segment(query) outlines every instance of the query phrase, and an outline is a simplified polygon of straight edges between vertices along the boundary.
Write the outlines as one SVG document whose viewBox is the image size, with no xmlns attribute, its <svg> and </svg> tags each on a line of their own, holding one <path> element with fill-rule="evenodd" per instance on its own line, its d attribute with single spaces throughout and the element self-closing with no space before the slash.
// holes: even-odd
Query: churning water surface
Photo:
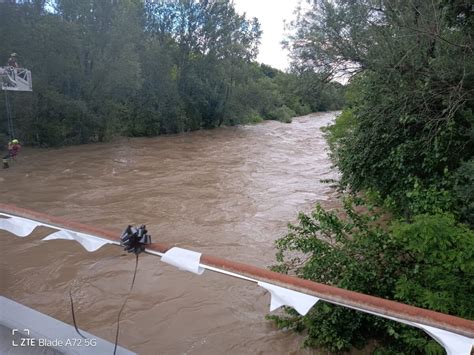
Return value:
<svg viewBox="0 0 474 355">
<path fill-rule="evenodd" d="M 0 171 L 1 203 L 7 203 L 99 227 L 117 230 L 117 237 L 127 225 L 146 224 L 153 240 L 266 268 L 274 262 L 274 241 L 285 234 L 287 222 L 295 221 L 298 211 L 309 211 L 314 204 L 335 199 L 332 189 L 319 181 L 337 176 L 328 158 L 327 145 L 320 129 L 334 119 L 335 113 L 319 113 L 295 118 L 291 124 L 269 121 L 256 125 L 232 127 L 152 138 L 121 139 L 111 143 L 93 144 L 56 149 L 25 149 L 11 168 Z M 122 315 L 120 345 L 140 354 L 292 354 L 308 352 L 301 349 L 301 337 L 293 333 L 280 331 L 264 318 L 267 313 L 270 296 L 254 284 L 207 271 L 201 276 L 183 272 L 160 262 L 157 257 L 142 254 L 133 292 Z M 130 285 L 135 262 L 134 255 L 124 255 L 116 246 L 106 246 L 94 253 L 87 253 L 78 243 L 67 241 L 40 241 L 48 230 L 39 228 L 30 238 L 18 238 L 1 231 L 2 251 L 1 293 L 16 301 L 68 323 L 72 323 L 68 295 L 70 283 L 74 280 L 80 285 L 74 295 L 78 327 L 110 341 L 114 341 L 117 314 Z"/>
</svg>

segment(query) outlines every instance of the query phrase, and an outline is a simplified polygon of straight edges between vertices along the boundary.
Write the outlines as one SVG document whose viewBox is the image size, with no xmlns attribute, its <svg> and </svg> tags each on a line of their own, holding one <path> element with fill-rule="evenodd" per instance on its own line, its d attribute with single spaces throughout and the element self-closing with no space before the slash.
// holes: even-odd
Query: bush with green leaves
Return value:
<svg viewBox="0 0 474 355">
<path fill-rule="evenodd" d="M 474 309 L 472 305 L 472 296 L 474 292 L 474 231 L 467 226 L 457 222 L 453 215 L 445 213 L 432 215 L 424 214 L 415 216 L 412 223 L 398 222 L 393 224 L 391 232 L 392 237 L 401 248 L 403 257 L 407 266 L 405 272 L 397 278 L 395 298 L 407 303 L 449 314 L 453 314 L 465 318 L 474 319 Z"/>
<path fill-rule="evenodd" d="M 336 118 L 333 124 L 323 128 L 324 132 L 333 154 L 337 151 L 336 146 L 338 142 L 348 135 L 350 131 L 354 128 L 356 123 L 355 118 L 351 109 L 346 107 Z M 333 160 L 337 161 L 337 157 L 333 156 Z"/>
<path fill-rule="evenodd" d="M 411 90 L 399 89 L 408 86 L 405 78 L 392 77 L 378 73 L 367 73 L 352 83 L 352 90 L 357 90 L 358 94 L 352 103 L 351 110 L 354 122 L 350 129 L 339 134 L 337 123 L 330 135 L 330 140 L 337 141 L 334 156 L 342 174 L 342 183 L 355 190 L 372 189 L 379 191 L 383 197 L 389 197 L 394 201 L 399 213 L 410 213 L 409 199 L 406 193 L 413 188 L 413 179 L 417 180 L 421 185 L 440 190 L 451 190 L 449 175 L 459 167 L 463 159 L 468 159 L 472 154 L 473 143 L 468 138 L 470 128 L 473 124 L 472 116 L 460 109 L 449 119 L 435 119 L 432 112 L 419 112 L 422 97 L 417 98 L 415 92 L 428 89 L 426 83 L 421 82 L 410 84 Z M 440 111 L 449 109 L 440 107 Z"/>
<path fill-rule="evenodd" d="M 300 10 L 289 44 L 293 57 L 293 66 L 303 73 L 302 78 L 317 75 L 330 79 L 344 71 L 351 79 L 346 93 L 347 107 L 326 132 L 334 161 L 341 173 L 340 187 L 355 193 L 364 194 L 391 212 L 383 224 L 378 223 L 376 215 L 359 213 L 346 200 L 344 217 L 319 207 L 310 215 L 300 215 L 298 225 L 291 225 L 288 235 L 277 242 L 278 253 L 276 270 L 336 286 L 468 318 L 474 318 L 470 296 L 474 293 L 473 246 L 474 202 L 474 107 L 471 99 L 474 86 L 474 61 L 466 59 L 472 56 L 472 31 L 474 25 L 471 6 L 463 1 L 377 1 L 315 0 L 308 7 Z M 279 325 L 299 330 L 307 329 L 306 344 L 338 351 L 362 344 L 376 338 L 388 353 L 441 353 L 440 347 L 416 330 L 390 322 L 322 303 L 317 305 L 307 316 L 274 317 Z"/>
<path fill-rule="evenodd" d="M 457 201 L 461 215 L 461 219 L 465 221 L 472 226 L 474 226 L 474 158 L 467 161 L 462 163 L 455 173 L 454 176 L 455 183 L 454 184 L 454 191 Z"/>
<path fill-rule="evenodd" d="M 285 105 L 279 107 L 274 109 L 268 113 L 268 118 L 273 120 L 277 120 L 286 123 L 291 123 L 291 118 L 297 115 L 296 114 L 296 113 Z"/>
<path fill-rule="evenodd" d="M 255 124 L 263 122 L 263 118 L 258 114 L 255 112 L 253 112 L 249 114 L 243 121 L 245 123 Z"/>
<path fill-rule="evenodd" d="M 474 289 L 474 232 L 464 225 L 457 223 L 453 216 L 445 213 L 432 215 L 424 214 L 415 216 L 412 223 L 397 221 L 387 228 L 379 219 L 379 213 L 358 197 L 350 196 L 345 199 L 343 211 L 327 211 L 318 205 L 311 214 L 299 214 L 298 224 L 290 224 L 288 234 L 276 242 L 278 263 L 271 268 L 275 271 L 293 274 L 299 277 L 342 288 L 384 298 L 393 299 L 409 304 L 468 318 L 474 318 L 471 300 Z M 280 327 L 306 332 L 305 346 L 321 347 L 334 352 L 349 350 L 352 346 L 361 347 L 375 338 L 379 347 L 388 351 L 407 353 L 434 352 L 442 353 L 441 348 L 421 331 L 387 320 L 320 301 L 304 318 L 288 308 L 286 316 L 269 316 Z"/>
<path fill-rule="evenodd" d="M 414 180 L 419 182 L 418 194 L 425 187 L 429 196 L 447 193 L 453 202 L 459 191 L 470 191 L 473 181 L 461 178 L 456 181 L 456 194 L 453 193 L 453 175 L 463 163 L 472 159 L 474 152 L 474 102 L 471 98 L 474 87 L 474 61 L 469 60 L 473 50 L 472 33 L 474 26 L 471 7 L 464 1 L 379 1 L 376 6 L 369 1 L 333 0 L 314 0 L 309 7 L 301 9 L 288 45 L 292 51 L 293 66 L 303 73 L 302 78 L 317 74 L 330 80 L 343 72 L 351 77 L 346 94 L 348 108 L 329 133 L 329 140 L 335 147 L 334 158 L 341 172 L 342 183 L 356 191 L 373 189 L 389 200 L 396 213 L 409 216 L 420 212 L 411 209 L 409 192 L 413 189 Z M 459 206 L 451 205 L 454 214 L 468 216 L 461 199 Z M 344 130 L 343 120 L 350 116 L 350 129 Z"/>
</svg>

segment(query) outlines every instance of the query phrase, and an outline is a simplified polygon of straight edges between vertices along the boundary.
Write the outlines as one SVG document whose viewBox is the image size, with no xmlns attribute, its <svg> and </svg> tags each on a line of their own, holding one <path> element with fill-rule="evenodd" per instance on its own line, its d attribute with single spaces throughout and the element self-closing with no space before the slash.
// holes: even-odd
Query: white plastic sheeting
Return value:
<svg viewBox="0 0 474 355">
<path fill-rule="evenodd" d="M 421 328 L 441 345 L 446 349 L 447 355 L 470 355 L 472 349 L 474 345 L 474 339 L 470 338 L 457 334 L 444 330 L 425 325 L 414 323 L 414 326 Z"/>
<path fill-rule="evenodd" d="M 311 308 L 319 301 L 319 298 L 299 292 L 263 282 L 259 281 L 258 285 L 267 290 L 271 295 L 270 312 L 282 306 L 288 306 L 292 307 L 302 315 L 306 315 Z"/>
<path fill-rule="evenodd" d="M 55 240 L 59 239 L 68 240 L 74 240 L 81 244 L 88 252 L 93 252 L 97 250 L 103 246 L 107 244 L 112 244 L 113 242 L 109 240 L 101 238 L 87 234 L 66 230 L 61 230 L 51 234 L 42 239 L 46 241 L 49 240 Z"/>
<path fill-rule="evenodd" d="M 175 247 L 163 254 L 155 252 L 151 253 L 162 257 L 162 261 L 183 270 L 201 275 L 206 269 L 258 283 L 263 288 L 269 291 L 271 295 L 270 312 L 282 306 L 291 306 L 302 315 L 306 315 L 309 310 L 319 301 L 317 297 L 263 282 L 241 275 L 205 265 L 200 264 L 201 253 L 181 248 Z M 349 307 L 367 313 L 386 318 L 405 324 L 422 329 L 446 349 L 447 355 L 470 355 L 474 344 L 474 339 L 441 329 L 369 311 L 355 307 Z M 43 240 L 63 239 L 70 240 L 77 240 L 87 251 L 92 252 L 97 250 L 105 244 L 121 244 L 112 241 L 88 234 L 62 229 L 44 238 Z M 36 227 L 43 226 L 54 228 L 59 227 L 11 215 L 0 213 L 0 216 L 8 218 L 0 218 L 0 228 L 21 237 L 25 237 L 31 234 Z M 347 305 L 336 303 L 341 306 L 347 307 Z"/>
<path fill-rule="evenodd" d="M 0 214 L 0 216 L 6 217 L 8 218 L 0 218 L 0 228 L 18 236 L 19 237 L 25 237 L 31 234 L 36 227 L 44 225 L 42 223 L 35 221 L 19 217 L 11 217 L 4 214 Z"/>
<path fill-rule="evenodd" d="M 470 355 L 471 351 L 474 346 L 474 339 L 458 334 L 438 328 L 390 316 L 369 311 L 356 307 L 350 307 L 336 302 L 335 304 L 377 316 L 388 319 L 404 324 L 418 328 L 423 330 L 443 347 L 446 351 L 448 355 Z"/>
<path fill-rule="evenodd" d="M 200 267 L 200 263 L 201 253 L 177 247 L 173 247 L 163 254 L 161 261 L 174 266 L 182 270 L 191 272 L 200 275 L 204 272 L 204 268 Z"/>
<path fill-rule="evenodd" d="M 64 229 L 55 232 L 42 239 L 45 240 L 55 240 L 57 239 L 74 240 L 81 244 L 87 251 L 92 252 L 97 250 L 105 244 L 119 244 L 118 242 L 114 242 L 109 240 L 91 235 Z M 43 226 L 51 228 L 58 228 L 58 227 L 27 219 L 20 217 L 3 214 L 0 215 L 8 218 L 0 218 L 0 228 L 9 232 L 19 237 L 26 237 L 30 235 L 36 227 Z"/>
</svg>

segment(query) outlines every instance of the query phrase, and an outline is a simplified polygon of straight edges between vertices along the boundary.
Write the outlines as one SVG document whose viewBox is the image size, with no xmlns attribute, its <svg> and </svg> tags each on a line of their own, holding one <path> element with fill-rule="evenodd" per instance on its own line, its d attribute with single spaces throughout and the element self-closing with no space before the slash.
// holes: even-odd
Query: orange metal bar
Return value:
<svg viewBox="0 0 474 355">
<path fill-rule="evenodd" d="M 469 320 L 446 314 L 420 308 L 393 301 L 351 291 L 283 274 L 209 255 L 203 255 L 200 260 L 201 264 L 210 266 L 258 280 L 315 296 L 323 300 L 348 307 L 404 320 L 434 327 L 469 337 L 474 339 L 474 321 Z M 0 212 L 2 212 L 77 231 L 95 235 L 118 243 L 122 231 L 112 231 L 94 227 L 38 212 L 17 207 L 12 205 L 0 204 Z M 172 247 L 161 243 L 153 243 L 146 248 L 157 252 L 164 253 Z"/>
</svg>

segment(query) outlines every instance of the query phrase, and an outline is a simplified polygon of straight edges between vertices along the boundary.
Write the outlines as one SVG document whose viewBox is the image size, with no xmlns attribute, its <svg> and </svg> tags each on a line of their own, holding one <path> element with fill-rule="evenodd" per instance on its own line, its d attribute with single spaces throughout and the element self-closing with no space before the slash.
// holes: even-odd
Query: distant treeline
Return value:
<svg viewBox="0 0 474 355">
<path fill-rule="evenodd" d="M 116 135 L 137 136 L 148 136 L 259 121 L 266 119 L 288 121 L 294 116 L 316 111 L 338 109 L 343 105 L 343 86 L 337 83 L 323 83 L 323 78 L 309 71 L 284 72 L 255 62 L 261 33 L 259 21 L 237 14 L 231 0 L 217 1 L 201 0 L 153 1 L 131 0 L 109 1 L 93 0 L 89 1 L 61 0 L 46 5 L 44 0 L 32 0 L 14 4 L 0 4 L 0 60 L 5 64 L 10 53 L 17 52 L 20 66 L 31 69 L 33 78 L 33 93 L 12 92 L 8 94 L 12 103 L 16 131 L 22 141 L 36 145 L 49 146 L 103 141 Z M 8 135 L 5 117 L 0 124 L 0 134 Z M 6 117 L 3 97 L 0 106 L 0 116 Z"/>
</svg>

